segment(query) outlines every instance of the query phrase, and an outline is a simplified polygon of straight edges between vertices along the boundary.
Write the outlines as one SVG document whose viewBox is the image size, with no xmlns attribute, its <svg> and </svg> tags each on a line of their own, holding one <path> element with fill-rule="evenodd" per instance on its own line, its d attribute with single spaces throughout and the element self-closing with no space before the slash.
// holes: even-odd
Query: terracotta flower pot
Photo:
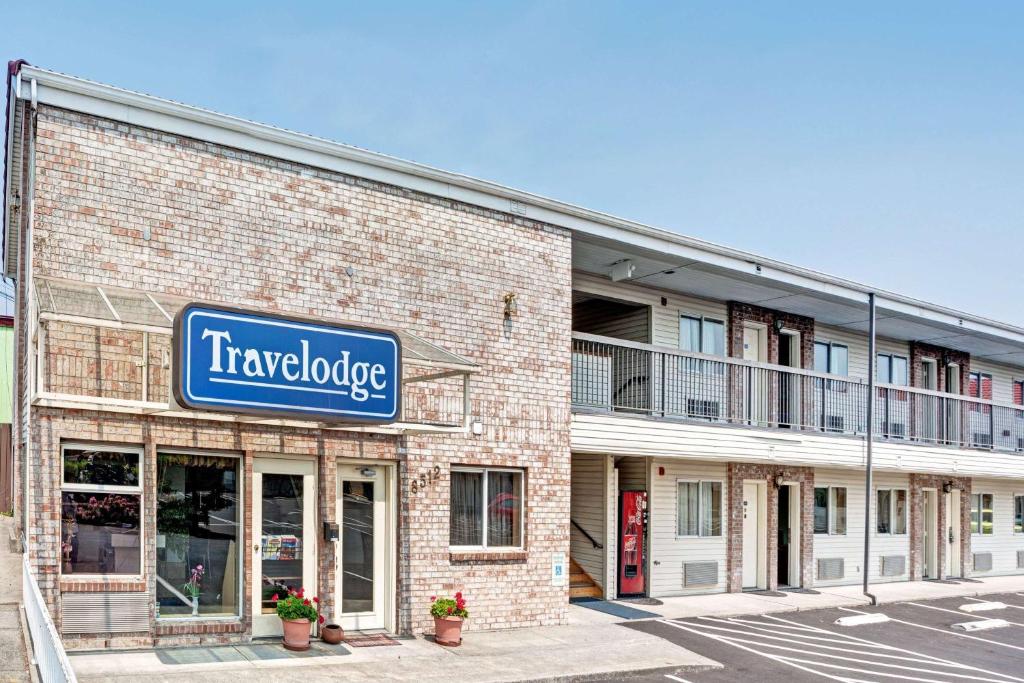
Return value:
<svg viewBox="0 0 1024 683">
<path fill-rule="evenodd" d="M 461 644 L 461 633 L 463 622 L 463 618 L 450 616 L 448 617 L 434 617 L 435 629 L 435 641 L 439 644 L 447 646 L 457 646 Z"/>
<path fill-rule="evenodd" d="M 327 624 L 321 628 L 321 639 L 326 643 L 334 645 L 341 643 L 344 637 L 344 631 L 338 624 Z"/>
<path fill-rule="evenodd" d="M 310 631 L 311 623 L 309 619 L 282 619 L 283 629 L 284 647 L 289 650 L 298 651 L 308 650 L 310 646 Z"/>
</svg>

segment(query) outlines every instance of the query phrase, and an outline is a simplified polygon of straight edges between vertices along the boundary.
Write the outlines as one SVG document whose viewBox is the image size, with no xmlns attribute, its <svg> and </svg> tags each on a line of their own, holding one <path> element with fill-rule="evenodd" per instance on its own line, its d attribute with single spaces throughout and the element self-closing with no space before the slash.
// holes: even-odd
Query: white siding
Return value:
<svg viewBox="0 0 1024 683">
<path fill-rule="evenodd" d="M 701 460 L 755 462 L 822 467 L 843 467 L 862 468 L 865 461 L 865 440 L 859 437 L 795 431 L 789 432 L 748 429 L 724 425 L 652 419 L 611 414 L 577 414 L 572 415 L 571 443 L 573 452 L 606 453 L 619 456 L 677 457 Z M 1021 455 L 998 451 L 986 452 L 927 445 L 922 443 L 893 441 L 875 443 L 874 462 L 879 470 L 944 474 L 953 473 L 961 476 L 1022 478 Z"/>
<path fill-rule="evenodd" d="M 847 346 L 849 350 L 849 377 L 868 380 L 868 336 L 860 332 L 820 324 L 816 324 L 815 331 L 815 341 L 838 343 Z M 879 337 L 876 341 L 877 353 L 887 353 L 902 356 L 909 360 L 909 343 Z"/>
<path fill-rule="evenodd" d="M 619 491 L 634 490 L 647 490 L 647 459 L 642 457 L 627 457 L 619 459 L 616 463 L 616 467 L 619 471 L 618 478 L 618 485 Z"/>
<path fill-rule="evenodd" d="M 713 301 L 671 293 L 626 283 L 618 283 L 588 274 L 573 273 L 573 290 L 621 300 L 640 303 L 651 306 L 653 344 L 679 348 L 679 317 L 684 314 L 713 318 L 727 323 L 727 315 L 728 311 L 726 303 Z M 667 302 L 663 307 L 661 302 L 663 296 Z"/>
<path fill-rule="evenodd" d="M 1013 404 L 1012 384 L 1013 380 L 1024 379 L 1024 370 L 979 359 L 972 358 L 970 368 L 972 372 L 980 372 L 992 375 L 993 381 L 993 400 L 1000 403 Z"/>
<path fill-rule="evenodd" d="M 579 524 L 600 543 L 607 546 L 607 538 L 605 540 L 606 516 L 605 496 L 606 492 L 605 471 L 605 462 L 608 456 L 578 454 L 572 456 L 571 467 L 571 519 Z M 604 586 L 605 576 L 605 552 L 597 548 L 574 526 L 570 525 L 570 556 L 600 585 Z"/>
<path fill-rule="evenodd" d="M 910 521 L 909 475 L 882 471 L 874 473 L 870 504 L 871 561 L 869 569 L 869 582 L 885 582 L 909 580 L 910 564 L 910 545 L 909 541 Z M 877 497 L 876 492 L 880 489 L 903 489 L 907 491 L 906 520 L 906 534 L 878 534 L 877 529 Z M 904 556 L 905 572 L 902 576 L 886 577 L 880 576 L 880 558 L 886 555 Z M 863 511 L 863 497 L 861 497 L 860 510 Z M 863 483 L 859 489 L 863 493 Z"/>
<path fill-rule="evenodd" d="M 815 487 L 837 486 L 847 488 L 847 530 L 846 535 L 814 534 L 813 544 L 813 564 L 812 568 L 815 586 L 827 586 L 860 583 L 863 579 L 862 566 L 863 562 L 864 520 L 864 477 L 862 472 L 857 470 L 816 469 L 814 473 Z M 817 562 L 823 558 L 842 558 L 844 562 L 844 575 L 842 579 L 821 582 L 817 578 Z"/>
<path fill-rule="evenodd" d="M 1016 534 L 1013 530 L 1013 495 L 1024 495 L 1024 481 L 1017 481 L 982 479 L 973 479 L 972 484 L 972 493 L 993 493 L 993 515 L 994 533 L 990 535 L 971 534 L 971 553 L 992 552 L 992 571 L 988 572 L 973 571 L 973 557 L 967 557 L 968 575 L 986 576 L 1002 574 L 1022 574 L 1024 570 L 1017 569 L 1017 551 L 1024 550 L 1024 534 Z M 967 499 L 964 504 L 969 506 L 971 500 Z"/>
<path fill-rule="evenodd" d="M 727 464 L 667 459 L 654 461 L 650 510 L 651 558 L 650 596 L 658 597 L 722 591 L 726 590 Z M 681 479 L 722 481 L 723 500 L 722 505 L 722 535 L 717 537 L 677 537 L 677 481 Z M 683 588 L 683 563 L 713 561 L 718 563 L 718 579 L 716 585 Z M 658 475 L 658 467 L 664 467 L 665 475 Z"/>
</svg>

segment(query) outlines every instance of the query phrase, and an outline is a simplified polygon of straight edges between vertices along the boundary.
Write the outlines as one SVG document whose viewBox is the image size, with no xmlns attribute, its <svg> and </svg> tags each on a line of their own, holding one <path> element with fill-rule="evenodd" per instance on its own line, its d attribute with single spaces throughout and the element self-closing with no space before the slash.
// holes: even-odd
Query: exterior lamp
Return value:
<svg viewBox="0 0 1024 683">
<path fill-rule="evenodd" d="M 504 295 L 504 316 L 506 320 L 509 320 L 516 316 L 518 312 L 517 301 L 517 294 L 510 292 Z"/>
<path fill-rule="evenodd" d="M 942 488 L 943 492 L 948 494 L 949 493 L 953 490 L 953 483 L 952 481 L 948 481 L 943 484 Z"/>
<path fill-rule="evenodd" d="M 779 473 L 774 476 L 773 481 L 775 488 L 779 488 L 783 485 L 784 479 L 784 475 L 781 473 Z"/>
</svg>

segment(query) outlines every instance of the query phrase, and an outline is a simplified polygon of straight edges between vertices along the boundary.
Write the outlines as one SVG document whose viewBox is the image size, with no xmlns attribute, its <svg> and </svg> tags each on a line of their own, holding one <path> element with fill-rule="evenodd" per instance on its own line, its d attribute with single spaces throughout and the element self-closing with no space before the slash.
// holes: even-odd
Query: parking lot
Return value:
<svg viewBox="0 0 1024 683">
<path fill-rule="evenodd" d="M 985 681 L 989 682 L 1024 681 L 1024 593 L 1004 593 L 975 598 L 964 597 L 889 604 L 877 607 L 841 608 L 736 617 L 706 617 L 672 620 L 665 619 L 630 623 L 624 626 L 649 632 L 723 664 L 723 669 L 703 671 L 660 671 L 637 676 L 630 680 L 694 683 L 733 681 L 812 681 L 816 680 L 857 681 Z M 846 626 L 835 624 L 839 618 L 880 612 L 888 617 L 887 622 Z M 986 622 L 984 626 L 997 626 L 992 620 L 1003 620 L 999 627 L 964 631 L 954 625 Z M 1006 607 L 971 612 L 968 606 L 1002 602 Z"/>
</svg>

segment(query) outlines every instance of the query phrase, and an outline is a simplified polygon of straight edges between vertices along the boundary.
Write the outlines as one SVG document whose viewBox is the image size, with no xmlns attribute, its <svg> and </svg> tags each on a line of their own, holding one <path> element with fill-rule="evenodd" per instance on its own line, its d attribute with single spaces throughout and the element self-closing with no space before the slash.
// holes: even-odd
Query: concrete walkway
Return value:
<svg viewBox="0 0 1024 683">
<path fill-rule="evenodd" d="M 14 524 L 13 518 L 6 516 L 0 516 L 0 683 L 30 681 L 29 666 L 23 629 L 20 604 L 22 600 L 21 582 L 22 578 L 22 555 L 14 551 L 9 542 Z"/>
<path fill-rule="evenodd" d="M 70 658 L 80 681 L 219 681 L 276 681 L 284 676 L 301 678 L 305 681 L 378 679 L 418 681 L 466 680 L 483 681 L 564 680 L 669 667 L 683 669 L 720 668 L 719 664 L 661 638 L 619 625 L 623 619 L 571 604 L 569 624 L 563 626 L 468 634 L 461 648 L 443 648 L 424 638 L 402 639 L 397 647 L 351 648 L 350 655 L 256 661 L 197 664 L 166 664 L 153 651 L 78 653 Z M 621 603 L 666 618 L 759 614 L 867 604 L 858 586 L 819 589 L 817 593 L 787 593 L 780 597 L 755 593 L 721 594 L 664 599 L 661 606 Z M 950 584 L 931 582 L 904 582 L 872 586 L 881 602 L 889 602 L 1024 591 L 1024 575 Z"/>
</svg>

